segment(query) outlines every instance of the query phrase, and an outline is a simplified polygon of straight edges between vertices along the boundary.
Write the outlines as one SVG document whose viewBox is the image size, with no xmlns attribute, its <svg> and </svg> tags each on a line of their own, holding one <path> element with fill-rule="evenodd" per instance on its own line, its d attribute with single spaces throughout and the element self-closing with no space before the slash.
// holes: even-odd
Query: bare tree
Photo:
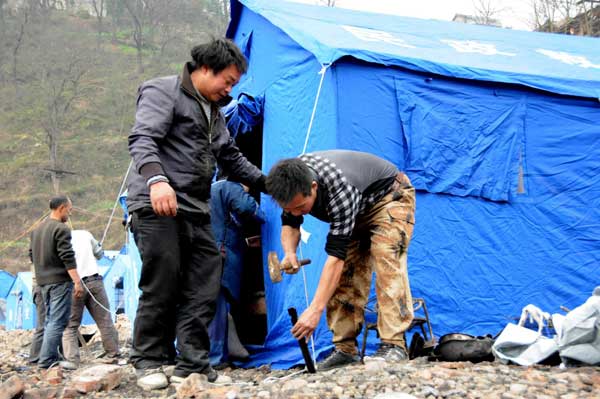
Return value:
<svg viewBox="0 0 600 399">
<path fill-rule="evenodd" d="M 335 7 L 336 0 L 319 0 L 317 4 L 322 4 L 328 7 Z"/>
<path fill-rule="evenodd" d="M 485 25 L 496 25 L 497 21 L 495 17 L 505 9 L 503 8 L 499 8 L 493 4 L 496 2 L 489 0 L 477 0 L 472 2 L 475 9 L 475 20 L 478 24 Z"/>
<path fill-rule="evenodd" d="M 12 48 L 12 77 L 15 88 L 15 95 L 18 99 L 20 97 L 19 88 L 19 54 L 24 44 L 25 40 L 26 30 L 30 20 L 30 10 L 27 6 L 19 10 L 18 22 L 18 28 L 13 47 Z"/>
<path fill-rule="evenodd" d="M 83 117 L 83 112 L 77 112 L 78 102 L 84 98 L 89 88 L 83 80 L 86 70 L 83 58 L 69 58 L 65 65 L 50 65 L 43 69 L 40 87 L 43 91 L 45 114 L 42 119 L 42 125 L 44 130 L 49 151 L 50 171 L 54 193 L 58 193 L 60 189 L 60 170 L 58 149 L 61 136 L 66 131 L 72 128 L 77 121 Z"/>
<path fill-rule="evenodd" d="M 103 26 L 103 22 L 106 12 L 106 5 L 105 0 L 91 0 L 92 6 L 94 10 L 94 14 L 95 14 L 98 25 L 97 30 L 98 34 L 98 38 L 97 42 L 99 46 L 102 33 L 104 29 Z"/>
<path fill-rule="evenodd" d="M 133 32 L 133 39 L 136 47 L 137 57 L 138 72 L 143 73 L 142 51 L 146 43 L 145 30 L 151 22 L 153 0 L 122 0 L 132 20 L 134 29 Z"/>
<path fill-rule="evenodd" d="M 535 30 L 541 31 L 594 36 L 600 34 L 600 22 L 597 21 L 600 17 L 600 8 L 595 9 L 594 5 L 600 5 L 600 1 L 596 0 L 532 0 L 533 16 L 533 26 Z"/>
</svg>

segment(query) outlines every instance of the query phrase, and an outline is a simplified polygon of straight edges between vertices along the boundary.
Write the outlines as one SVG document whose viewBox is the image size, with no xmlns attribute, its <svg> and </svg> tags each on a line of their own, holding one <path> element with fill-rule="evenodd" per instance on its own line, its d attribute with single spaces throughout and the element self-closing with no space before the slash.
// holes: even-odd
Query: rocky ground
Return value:
<svg viewBox="0 0 600 399">
<path fill-rule="evenodd" d="M 420 358 L 401 364 L 391 364 L 380 361 L 373 361 L 315 374 L 307 374 L 297 370 L 271 370 L 266 366 L 256 369 L 242 369 L 226 368 L 219 371 L 223 384 L 209 384 L 203 376 L 192 375 L 182 383 L 162 390 L 146 391 L 137 386 L 133 369 L 123 358 L 118 365 L 101 364 L 96 357 L 101 351 L 101 345 L 96 335 L 88 344 L 88 350 L 84 352 L 83 363 L 77 371 L 57 370 L 43 372 L 26 363 L 32 334 L 28 331 L 0 331 L 0 398 L 69 398 L 78 397 L 119 398 L 372 398 L 382 399 L 437 398 L 496 398 L 501 399 L 524 398 L 559 398 L 563 399 L 600 398 L 600 367 L 583 367 L 563 369 L 558 367 L 540 366 L 526 368 L 487 362 L 476 364 L 461 362 L 436 362 Z M 127 324 L 122 321 L 117 324 L 122 337 L 129 336 Z M 123 342 L 124 352 L 128 350 L 127 342 Z"/>
</svg>

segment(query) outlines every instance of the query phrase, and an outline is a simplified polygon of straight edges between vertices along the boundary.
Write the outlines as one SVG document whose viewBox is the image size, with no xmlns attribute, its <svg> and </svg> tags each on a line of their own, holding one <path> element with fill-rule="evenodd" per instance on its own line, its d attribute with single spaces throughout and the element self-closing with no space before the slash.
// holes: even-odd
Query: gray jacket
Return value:
<svg viewBox="0 0 600 399">
<path fill-rule="evenodd" d="M 264 175 L 242 155 L 229 134 L 224 117 L 215 104 L 211 104 L 212 108 L 212 118 L 209 122 L 191 81 L 189 64 L 184 67 L 182 76 L 172 76 L 153 79 L 142 84 L 138 91 L 136 119 L 129 137 L 129 150 L 134 162 L 134 167 L 128 180 L 128 193 L 127 204 L 130 212 L 151 205 L 146 181 L 151 177 L 160 174 L 165 175 L 176 193 L 180 211 L 192 213 L 209 213 L 208 201 L 210 197 L 211 184 L 217 164 L 230 176 L 250 186 L 256 186 L 264 192 Z"/>
</svg>

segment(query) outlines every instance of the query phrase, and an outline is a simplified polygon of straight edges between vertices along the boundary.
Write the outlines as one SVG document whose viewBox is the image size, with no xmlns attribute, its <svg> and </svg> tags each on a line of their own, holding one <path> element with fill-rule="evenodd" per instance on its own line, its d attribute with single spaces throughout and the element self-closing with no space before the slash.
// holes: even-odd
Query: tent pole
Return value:
<svg viewBox="0 0 600 399">
<path fill-rule="evenodd" d="M 311 132 L 314 119 L 322 87 L 322 86 L 327 69 L 332 65 L 330 64 L 322 64 L 322 67 L 319 73 L 321 77 L 318 89 L 313 108 L 305 140 L 303 148 L 301 155 L 303 155 L 306 151 L 310 134 Z"/>
<path fill-rule="evenodd" d="M 106 237 L 109 228 L 113 217 L 115 212 L 116 207 L 118 204 L 120 196 L 122 193 L 128 177 L 128 175 L 131 169 L 133 161 L 133 158 L 130 162 L 118 193 L 117 197 L 113 206 L 112 211 L 102 237 L 100 241 L 100 245 L 103 245 L 103 243 Z"/>
</svg>

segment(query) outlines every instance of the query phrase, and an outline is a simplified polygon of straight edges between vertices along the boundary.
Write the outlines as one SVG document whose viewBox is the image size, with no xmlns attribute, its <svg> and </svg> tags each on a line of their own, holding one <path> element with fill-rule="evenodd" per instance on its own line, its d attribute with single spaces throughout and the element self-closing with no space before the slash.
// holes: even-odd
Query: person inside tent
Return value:
<svg viewBox="0 0 600 399">
<path fill-rule="evenodd" d="M 319 323 L 323 310 L 327 309 L 327 322 L 333 333 L 334 352 L 317 366 L 319 370 L 327 370 L 357 361 L 357 337 L 362 327 L 365 306 L 368 298 L 373 267 L 376 274 L 376 291 L 378 303 L 378 330 L 381 340 L 375 356 L 391 361 L 400 361 L 408 359 L 404 333 L 413 321 L 413 306 L 407 271 L 407 253 L 414 227 L 415 191 L 406 175 L 398 170 L 392 163 L 368 153 L 343 150 L 332 150 L 304 154 L 299 157 L 281 160 L 272 167 L 267 178 L 267 191 L 283 209 L 281 240 L 285 255 L 280 265 L 288 273 L 295 273 L 300 269 L 296 253 L 300 238 L 300 226 L 305 215 L 309 214 L 331 225 L 325 246 L 327 257 L 314 298 L 292 329 L 292 334 L 298 339 L 310 337 Z"/>
<path fill-rule="evenodd" d="M 237 306 L 240 302 L 242 269 L 248 243 L 244 236 L 244 225 L 259 223 L 264 223 L 265 215 L 255 200 L 248 192 L 249 188 L 243 184 L 227 180 L 221 180 L 212 184 L 210 204 L 211 212 L 211 221 L 217 246 L 223 258 L 223 275 L 221 279 L 221 292 L 217 308 L 217 314 L 210 327 L 211 333 L 222 338 L 213 340 L 211 334 L 211 343 L 224 342 L 223 336 L 227 336 L 226 343 L 222 351 L 222 359 L 238 360 L 245 359 L 250 356 L 239 340 L 232 317 L 229 313 L 229 306 Z M 211 357 L 221 357 L 211 348 Z"/>
</svg>

